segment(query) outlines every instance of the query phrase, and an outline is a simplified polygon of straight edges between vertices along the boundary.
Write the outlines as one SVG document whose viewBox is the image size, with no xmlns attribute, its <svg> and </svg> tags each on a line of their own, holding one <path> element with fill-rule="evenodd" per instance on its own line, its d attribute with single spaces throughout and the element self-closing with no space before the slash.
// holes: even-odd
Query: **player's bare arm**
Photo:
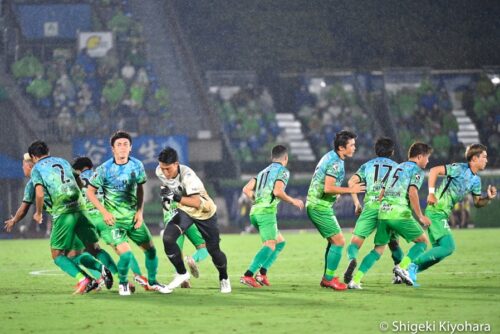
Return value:
<svg viewBox="0 0 500 334">
<path fill-rule="evenodd" d="M 137 211 L 135 215 L 134 216 L 134 221 L 135 223 L 134 228 L 137 229 L 142 225 L 144 220 L 143 217 L 144 194 L 144 191 L 143 184 L 138 184 L 137 187 L 137 194 L 136 192 L 137 198 Z"/>
<path fill-rule="evenodd" d="M 426 226 L 429 226 L 431 223 L 430 219 L 427 217 L 422 213 L 419 201 L 418 191 L 416 187 L 415 186 L 411 186 L 410 185 L 408 195 L 409 193 L 410 204 L 415 214 L 420 222 L 421 223 Z"/>
<path fill-rule="evenodd" d="M 487 192 L 485 197 L 479 196 L 474 196 L 474 203 L 475 207 L 479 208 L 488 205 L 491 201 L 493 199 L 497 196 L 497 190 L 495 186 L 489 185 L 488 184 Z"/>
<path fill-rule="evenodd" d="M 362 211 L 362 206 L 359 200 L 357 193 L 351 193 L 351 197 L 352 197 L 355 209 L 355 215 L 360 215 Z M 351 177 L 348 182 L 348 186 L 351 188 L 356 184 L 362 183 L 361 182 L 361 180 L 358 175 L 354 174 L 356 175 L 351 176 Z"/>
<path fill-rule="evenodd" d="M 256 184 L 256 178 L 252 178 L 243 188 L 243 193 L 249 198 L 253 200 L 254 198 L 254 191 Z"/>
<path fill-rule="evenodd" d="M 9 219 L 4 222 L 4 228 L 7 232 L 11 232 L 15 224 L 16 224 L 26 216 L 30 207 L 30 203 L 22 202 L 15 215 Z"/>
<path fill-rule="evenodd" d="M 87 189 L 87 197 L 92 204 L 97 208 L 102 215 L 104 220 L 107 225 L 114 225 L 115 221 L 115 217 L 108 211 L 105 208 L 102 204 L 98 199 L 96 195 L 97 189 L 90 184 Z"/>
<path fill-rule="evenodd" d="M 431 169 L 429 173 L 428 186 L 429 191 L 427 199 L 427 204 L 432 205 L 436 204 L 438 200 L 435 195 L 435 187 L 437 180 L 438 176 L 447 174 L 446 173 L 446 171 L 445 166 L 438 166 L 431 168 Z"/>
<path fill-rule="evenodd" d="M 353 184 L 351 188 L 351 186 L 347 187 L 340 187 L 335 185 L 336 179 L 336 178 L 329 175 L 328 174 L 325 178 L 324 193 L 329 194 L 354 194 L 361 193 L 365 192 L 366 188 L 365 184 L 359 183 Z"/>
<path fill-rule="evenodd" d="M 279 180 L 275 183 L 275 185 L 273 191 L 274 196 L 288 203 L 293 205 L 299 209 L 300 210 L 304 209 L 304 204 L 302 200 L 289 196 L 285 191 L 285 185 L 283 181 Z"/>
<path fill-rule="evenodd" d="M 39 224 L 43 223 L 42 222 L 42 213 L 44 202 L 44 190 L 42 185 L 38 184 L 35 187 L 35 203 L 36 207 L 35 212 L 33 219 Z"/>
</svg>

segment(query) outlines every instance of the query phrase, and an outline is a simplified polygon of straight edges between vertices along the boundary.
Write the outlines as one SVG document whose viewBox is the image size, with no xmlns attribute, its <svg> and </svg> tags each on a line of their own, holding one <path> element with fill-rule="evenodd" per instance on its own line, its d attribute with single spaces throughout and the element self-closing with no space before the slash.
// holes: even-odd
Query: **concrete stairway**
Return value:
<svg viewBox="0 0 500 334">
<path fill-rule="evenodd" d="M 298 161 L 315 161 L 315 156 L 310 146 L 309 141 L 305 138 L 300 121 L 296 119 L 294 114 L 290 113 L 277 113 L 276 116 L 277 123 L 281 130 L 281 136 L 289 148 L 292 155 L 296 156 Z"/>
</svg>

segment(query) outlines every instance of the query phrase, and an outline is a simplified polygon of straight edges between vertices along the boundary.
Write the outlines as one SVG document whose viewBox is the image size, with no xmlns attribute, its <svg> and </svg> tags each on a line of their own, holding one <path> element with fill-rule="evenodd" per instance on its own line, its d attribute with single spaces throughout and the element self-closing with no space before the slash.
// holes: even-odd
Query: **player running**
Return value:
<svg viewBox="0 0 500 334">
<path fill-rule="evenodd" d="M 174 204 L 177 206 L 176 212 L 164 230 L 163 237 L 164 248 L 167 256 L 176 269 L 177 275 L 167 286 L 172 290 L 189 280 L 190 276 L 185 267 L 177 241 L 180 235 L 185 233 L 194 224 L 199 230 L 206 243 L 207 249 L 219 274 L 220 288 L 220 293 L 231 293 L 231 287 L 227 272 L 227 258 L 220 248 L 220 239 L 215 204 L 206 191 L 202 182 L 190 167 L 179 164 L 177 152 L 172 147 L 167 147 L 159 153 L 159 167 L 162 173 L 157 175 L 163 185 L 162 192 L 162 200 L 166 206 Z"/>
<path fill-rule="evenodd" d="M 408 269 L 411 279 L 415 282 L 417 277 L 417 273 L 423 271 L 436 264 L 452 254 L 455 249 L 455 243 L 448 222 L 453 206 L 464 199 L 470 192 L 473 197 L 475 206 L 479 208 L 487 205 L 497 196 L 497 191 L 496 187 L 490 185 L 487 187 L 486 196 L 481 197 L 481 181 L 480 177 L 477 173 L 485 169 L 487 164 L 487 147 L 480 144 L 468 145 L 465 154 L 467 162 L 450 164 L 434 167 L 430 170 L 428 183 L 429 189 L 429 194 L 427 199 L 428 205 L 425 212 L 432 222 L 428 229 L 428 233 L 432 248 L 415 259 Z M 442 182 L 436 193 L 435 187 L 438 176 L 446 176 L 446 180 Z"/>
<path fill-rule="evenodd" d="M 263 245 L 254 258 L 248 269 L 240 279 L 241 283 L 251 287 L 258 288 L 264 285 L 271 286 L 267 276 L 267 272 L 285 246 L 285 239 L 279 231 L 277 224 L 277 206 L 281 200 L 291 204 L 302 210 L 304 206 L 302 200 L 291 197 L 285 193 L 285 189 L 289 179 L 289 172 L 286 167 L 288 162 L 288 155 L 287 148 L 281 145 L 273 146 L 271 157 L 273 162 L 262 171 L 258 173 L 257 177 L 250 180 L 243 189 L 244 194 L 250 198 L 255 200 L 250 212 L 250 220 L 252 224 L 259 232 Z M 256 277 L 253 276 L 257 273 Z"/>
<path fill-rule="evenodd" d="M 355 143 L 356 135 L 348 131 L 342 131 L 337 133 L 334 142 L 334 149 L 323 156 L 319 162 L 314 173 L 308 192 L 306 206 L 306 211 L 308 216 L 320 233 L 322 237 L 327 239 L 328 243 L 325 254 L 325 265 L 324 274 L 320 283 L 321 286 L 331 288 L 335 290 L 343 290 L 347 289 L 347 285 L 339 281 L 335 272 L 340 261 L 345 240 L 335 214 L 333 207 L 338 195 L 343 194 L 361 193 L 365 191 L 365 186 L 359 182 L 348 187 L 341 187 L 345 175 L 344 164 L 344 159 L 351 158 L 354 154 L 356 148 Z"/>
</svg>

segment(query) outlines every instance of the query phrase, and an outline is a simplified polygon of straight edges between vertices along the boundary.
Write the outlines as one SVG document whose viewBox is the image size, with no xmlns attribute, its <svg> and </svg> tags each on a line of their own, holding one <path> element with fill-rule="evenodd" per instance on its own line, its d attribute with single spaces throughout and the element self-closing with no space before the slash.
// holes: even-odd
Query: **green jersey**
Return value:
<svg viewBox="0 0 500 334">
<path fill-rule="evenodd" d="M 463 200 L 467 194 L 471 193 L 474 196 L 481 196 L 481 181 L 479 176 L 473 173 L 468 164 L 469 163 L 455 163 L 451 164 L 445 165 L 446 176 L 446 180 L 442 182 L 435 195 L 438 200 L 436 204 L 427 206 L 427 210 L 434 212 L 441 212 L 449 216 L 455 204 Z"/>
<path fill-rule="evenodd" d="M 142 162 L 137 159 L 130 157 L 128 161 L 124 164 L 116 164 L 113 157 L 98 167 L 90 180 L 90 185 L 97 189 L 102 188 L 103 194 L 104 205 L 107 210 L 114 215 L 117 220 L 131 220 L 137 212 L 137 185 L 142 184 L 146 182 L 146 174 Z"/>
<path fill-rule="evenodd" d="M 362 183 L 365 183 L 366 189 L 364 200 L 364 205 L 365 209 L 377 209 L 380 207 L 379 196 L 383 186 L 387 180 L 391 172 L 398 164 L 389 158 L 381 157 L 377 157 L 367 162 L 361 166 L 355 174 L 358 176 Z"/>
<path fill-rule="evenodd" d="M 83 205 L 81 193 L 77 183 L 73 175 L 73 170 L 69 162 L 61 158 L 53 157 L 48 156 L 40 160 L 35 164 L 31 173 L 31 180 L 35 188 L 38 185 L 42 185 L 44 189 L 44 206 L 47 212 L 50 212 L 54 220 L 62 214 L 78 212 L 83 210 Z"/>
<path fill-rule="evenodd" d="M 409 189 L 413 186 L 419 189 L 423 182 L 425 174 L 423 170 L 414 162 L 410 161 L 406 161 L 396 166 L 387 179 L 384 187 L 385 189 L 384 196 L 381 202 L 378 219 L 401 220 L 412 219 L 412 211 L 409 200 Z"/>
<path fill-rule="evenodd" d="M 341 186 L 345 175 L 344 162 L 333 149 L 323 156 L 319 162 L 316 168 L 309 187 L 307 197 L 307 206 L 313 207 L 319 209 L 331 209 L 337 198 L 337 195 L 324 193 L 325 179 L 327 175 L 335 178 L 335 186 Z"/>
<path fill-rule="evenodd" d="M 273 195 L 275 183 L 282 180 L 286 188 L 289 178 L 289 172 L 281 163 L 273 162 L 266 168 L 257 174 L 256 183 L 254 191 L 255 201 L 250 211 L 250 215 L 263 214 L 277 214 L 277 207 L 280 201 L 280 200 Z"/>
<path fill-rule="evenodd" d="M 97 216 L 101 216 L 101 214 L 98 210 L 90 201 L 87 197 L 86 195 L 88 186 L 90 184 L 90 180 L 92 177 L 94 173 L 91 169 L 88 169 L 82 172 L 81 171 L 80 177 L 83 187 L 81 188 L 84 201 L 84 210 L 86 210 L 90 216 L 91 217 Z M 96 194 L 97 197 L 101 202 L 103 198 L 103 192 L 101 188 L 98 188 Z"/>
<path fill-rule="evenodd" d="M 23 197 L 23 202 L 24 202 L 31 205 L 35 202 L 35 188 L 33 183 L 31 178 L 25 186 Z M 47 204 L 49 200 L 48 194 L 44 192 L 44 210 L 48 212 L 50 215 L 50 210 L 47 205 Z"/>
</svg>

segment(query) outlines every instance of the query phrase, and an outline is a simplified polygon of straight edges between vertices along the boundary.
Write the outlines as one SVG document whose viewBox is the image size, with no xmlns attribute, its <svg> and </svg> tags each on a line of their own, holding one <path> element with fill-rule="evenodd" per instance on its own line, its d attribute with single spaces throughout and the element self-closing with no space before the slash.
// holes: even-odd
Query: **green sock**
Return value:
<svg viewBox="0 0 500 334">
<path fill-rule="evenodd" d="M 84 252 L 80 255 L 80 263 L 87 268 L 95 270 L 101 270 L 103 265 L 93 257 L 90 253 Z"/>
<path fill-rule="evenodd" d="M 361 282 L 362 277 L 363 279 L 364 273 L 359 270 L 358 270 L 354 276 L 353 280 L 356 284 L 360 284 Z"/>
<path fill-rule="evenodd" d="M 195 262 L 200 262 L 207 258 L 209 254 L 207 249 L 206 247 L 202 247 L 202 248 L 197 249 L 193 255 L 192 256 Z"/>
<path fill-rule="evenodd" d="M 358 245 L 354 243 L 350 243 L 348 247 L 347 246 L 347 251 L 348 259 L 351 260 L 356 259 L 358 255 L 359 251 L 359 249 Z"/>
<path fill-rule="evenodd" d="M 132 254 L 130 250 L 126 252 L 121 254 L 117 265 L 118 271 L 119 280 L 120 284 L 129 282 L 128 281 L 128 277 L 127 277 L 131 259 Z"/>
<path fill-rule="evenodd" d="M 113 259 L 109 253 L 102 249 L 97 253 L 96 257 L 106 268 L 110 270 L 112 274 L 116 274 L 118 271 L 116 264 Z"/>
<path fill-rule="evenodd" d="M 145 251 L 145 265 L 147 270 L 148 276 L 148 281 L 154 283 L 156 282 L 156 278 L 158 265 L 158 259 L 156 253 L 156 247 L 152 247 Z"/>
<path fill-rule="evenodd" d="M 426 243 L 424 242 L 417 242 L 412 246 L 408 252 L 407 256 L 404 257 L 399 265 L 400 267 L 401 268 L 406 270 L 411 262 L 419 256 L 425 251 L 426 247 Z"/>
<path fill-rule="evenodd" d="M 248 271 L 254 273 L 259 269 L 261 268 L 263 264 L 269 257 L 274 252 L 271 248 L 267 246 L 263 246 L 257 253 L 249 267 Z"/>
<path fill-rule="evenodd" d="M 401 248 L 399 245 L 393 249 L 391 249 L 391 256 L 395 265 L 400 264 L 403 258 L 404 258 L 404 254 Z"/>
<path fill-rule="evenodd" d="M 134 275 L 138 275 L 142 276 L 142 273 L 137 260 L 135 256 L 132 253 L 130 261 L 130 268 L 132 272 Z"/>
<path fill-rule="evenodd" d="M 81 276 L 86 276 L 84 272 L 72 261 L 67 257 L 63 255 L 60 255 L 54 259 L 54 263 L 63 271 L 65 272 L 72 277 L 78 278 L 79 280 L 83 277 Z"/>
<path fill-rule="evenodd" d="M 81 258 L 87 256 L 84 254 L 89 254 L 87 253 L 82 253 L 70 259 L 77 265 L 83 265 L 83 263 L 81 263 Z M 87 268 L 92 276 L 93 277 L 96 279 L 100 278 L 102 274 L 101 271 L 90 268 Z"/>
<path fill-rule="evenodd" d="M 267 270 L 269 269 L 276 260 L 281 251 L 283 250 L 286 244 L 286 241 L 282 241 L 284 242 L 277 243 L 274 251 L 262 265 L 261 267 Z"/>
<path fill-rule="evenodd" d="M 364 257 L 360 265 L 359 270 L 360 271 L 364 273 L 362 274 L 366 274 L 380 258 L 380 254 L 374 250 L 371 251 L 371 252 Z"/>
<path fill-rule="evenodd" d="M 419 266 L 418 271 L 421 272 L 437 263 L 438 263 L 448 256 L 452 254 L 455 249 L 455 243 L 451 234 L 441 238 L 433 248 L 417 257 L 413 262 Z"/>
<path fill-rule="evenodd" d="M 328 281 L 332 280 L 335 275 L 335 271 L 337 268 L 341 258 L 343 246 L 339 246 L 331 244 L 327 247 L 326 258 L 326 263 L 324 275 L 325 279 L 330 280 Z"/>
</svg>

